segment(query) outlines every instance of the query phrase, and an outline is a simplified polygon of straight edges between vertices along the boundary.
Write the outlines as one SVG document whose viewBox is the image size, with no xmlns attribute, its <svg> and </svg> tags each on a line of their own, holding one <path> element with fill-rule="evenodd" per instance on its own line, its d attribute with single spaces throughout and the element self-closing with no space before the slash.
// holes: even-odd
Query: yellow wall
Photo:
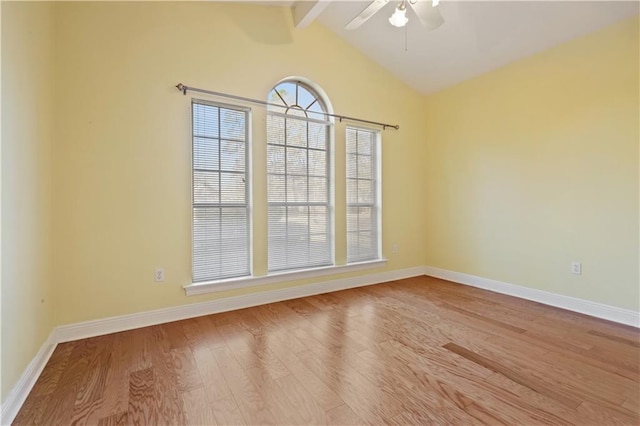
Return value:
<svg viewBox="0 0 640 426">
<path fill-rule="evenodd" d="M 640 306 L 639 279 L 639 53 L 638 17 L 556 47 L 438 93 L 427 98 L 425 116 L 428 121 L 428 151 L 425 159 L 427 208 L 424 216 L 427 226 L 426 241 L 428 265 L 636 310 Z M 583 261 L 583 275 L 571 275 L 569 267 L 572 260 Z"/>
<path fill-rule="evenodd" d="M 303 30 L 293 30 L 290 9 L 205 2 L 201 3 L 66 3 L 56 4 L 56 148 L 54 158 L 54 269 L 56 296 L 56 324 L 64 324 L 300 284 L 290 283 L 186 298 L 182 286 L 190 282 L 190 97 L 179 94 L 173 85 L 181 83 L 265 100 L 273 84 L 290 75 L 307 77 L 325 89 L 337 113 L 400 124 L 401 130 L 383 132 L 383 253 L 390 258 L 387 270 L 423 265 L 425 254 L 423 240 L 425 225 L 422 214 L 421 153 L 424 142 L 423 98 L 317 23 Z M 265 184 L 264 110 L 254 108 L 254 167 L 256 273 L 266 272 L 266 233 Z M 336 205 L 337 263 L 345 263 L 344 122 L 336 127 Z M 165 267 L 166 283 L 153 282 L 154 267 Z M 399 254 L 391 254 L 391 244 L 399 243 Z"/>
<path fill-rule="evenodd" d="M 3 401 L 28 364 L 33 358 L 53 328 L 50 255 L 52 122 L 53 116 L 53 16 L 51 4 L 39 3 L 2 2 L 2 164 L 2 298 L 1 331 L 2 349 L 1 356 L 2 370 L 1 397 Z"/>
</svg>

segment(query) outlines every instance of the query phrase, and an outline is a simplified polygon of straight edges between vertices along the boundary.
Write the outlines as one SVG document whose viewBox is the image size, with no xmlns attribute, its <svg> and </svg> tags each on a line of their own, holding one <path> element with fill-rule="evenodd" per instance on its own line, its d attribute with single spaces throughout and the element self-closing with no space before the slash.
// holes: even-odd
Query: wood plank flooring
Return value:
<svg viewBox="0 0 640 426">
<path fill-rule="evenodd" d="M 502 295 L 426 277 L 415 278 L 283 302 L 108 335 L 59 345 L 15 420 L 16 425 L 61 424 L 127 425 L 132 424 L 202 425 L 415 424 L 573 424 L 577 425 L 640 424 L 640 341 L 637 329 Z"/>
</svg>

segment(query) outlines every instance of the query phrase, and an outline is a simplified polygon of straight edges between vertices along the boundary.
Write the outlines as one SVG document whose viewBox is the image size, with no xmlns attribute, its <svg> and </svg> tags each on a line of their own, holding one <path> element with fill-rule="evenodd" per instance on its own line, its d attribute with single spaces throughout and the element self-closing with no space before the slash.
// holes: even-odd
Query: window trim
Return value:
<svg viewBox="0 0 640 426">
<path fill-rule="evenodd" d="M 267 267 L 268 274 L 284 274 L 304 270 L 311 270 L 321 268 L 336 267 L 335 255 L 336 251 L 335 216 L 335 127 L 333 117 L 327 117 L 323 120 L 308 116 L 307 110 L 297 105 L 290 105 L 286 107 L 286 101 L 281 96 L 283 107 L 287 109 L 284 113 L 276 109 L 267 109 L 266 116 L 280 117 L 284 120 L 285 136 L 287 131 L 287 119 L 291 119 L 320 124 L 326 126 L 326 150 L 326 163 L 327 197 L 326 205 L 327 215 L 328 260 L 326 264 L 314 266 L 304 265 L 300 267 L 294 267 L 275 269 L 270 269 L 269 260 L 269 229 L 267 224 Z M 300 86 L 317 99 L 308 106 L 317 102 L 325 113 L 333 113 L 332 106 L 325 92 L 314 83 L 306 79 L 298 77 L 288 77 L 277 82 L 268 93 L 277 92 L 278 87 L 283 84 L 296 84 L 296 103 L 297 101 L 297 87 Z M 279 205 L 286 208 L 293 203 L 282 202 L 274 203 L 269 202 L 269 188 L 267 179 L 267 212 L 271 206 Z M 304 117 L 289 113 L 290 109 L 304 111 Z M 269 144 L 268 130 L 267 126 L 265 138 L 268 151 Z M 269 177 L 268 167 L 266 176 Z M 308 145 L 305 150 L 310 151 Z M 321 114 L 316 111 L 312 114 Z M 286 180 L 287 173 L 284 174 Z M 312 205 L 307 202 L 307 206 Z"/>
<path fill-rule="evenodd" d="M 201 99 L 192 97 L 190 102 L 191 110 L 191 192 L 191 280 L 195 284 L 194 275 L 195 270 L 194 265 L 195 239 L 194 214 L 195 204 L 194 195 L 195 187 L 194 180 L 195 162 L 194 141 L 195 137 L 194 130 L 194 104 L 208 105 L 213 107 L 229 109 L 244 112 L 246 124 L 245 129 L 245 202 L 247 218 L 247 253 L 248 265 L 247 272 L 237 276 L 220 278 L 215 280 L 217 282 L 233 279 L 249 277 L 253 276 L 253 212 L 252 171 L 252 153 L 251 149 L 252 143 L 252 111 L 250 107 L 220 102 Z M 207 281 L 199 281 L 196 283 L 201 283 L 212 282 L 212 279 Z M 224 207 L 221 202 L 219 209 Z"/>
<path fill-rule="evenodd" d="M 345 252 L 347 264 L 355 264 L 363 262 L 372 261 L 383 259 L 382 246 L 383 233 L 382 224 L 382 156 L 382 133 L 380 129 L 366 126 L 358 126 L 348 125 L 345 129 L 345 209 L 347 213 L 350 205 L 348 201 L 347 188 L 348 187 L 347 166 L 348 157 L 346 139 L 346 134 L 348 129 L 353 129 L 371 132 L 375 136 L 374 141 L 374 163 L 371 169 L 375 171 L 375 189 L 374 187 L 375 195 L 373 207 L 376 213 L 376 231 L 377 235 L 376 248 L 376 257 L 372 259 L 362 260 L 356 260 L 349 263 L 348 242 Z M 348 241 L 348 224 L 345 222 L 346 241 Z"/>
<path fill-rule="evenodd" d="M 261 286 L 298 280 L 345 273 L 350 272 L 362 271 L 386 266 L 388 261 L 389 260 L 383 258 L 370 261 L 354 263 L 343 265 L 336 265 L 305 269 L 275 273 L 259 276 L 240 277 L 213 281 L 193 283 L 185 285 L 183 287 L 187 296 L 199 295 L 203 294 Z"/>
</svg>

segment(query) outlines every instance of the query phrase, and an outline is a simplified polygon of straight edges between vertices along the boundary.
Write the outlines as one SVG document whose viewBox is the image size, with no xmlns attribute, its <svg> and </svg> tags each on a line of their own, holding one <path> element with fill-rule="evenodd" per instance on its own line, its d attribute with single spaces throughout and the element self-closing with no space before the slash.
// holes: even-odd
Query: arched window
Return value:
<svg viewBox="0 0 640 426">
<path fill-rule="evenodd" d="M 268 98 L 269 106 L 267 118 L 267 179 L 268 201 L 268 271 L 276 271 L 323 266 L 333 264 L 332 214 L 331 199 L 332 184 L 331 179 L 330 122 L 327 118 L 328 102 L 311 85 L 295 79 L 287 79 L 277 84 L 270 92 Z"/>
</svg>

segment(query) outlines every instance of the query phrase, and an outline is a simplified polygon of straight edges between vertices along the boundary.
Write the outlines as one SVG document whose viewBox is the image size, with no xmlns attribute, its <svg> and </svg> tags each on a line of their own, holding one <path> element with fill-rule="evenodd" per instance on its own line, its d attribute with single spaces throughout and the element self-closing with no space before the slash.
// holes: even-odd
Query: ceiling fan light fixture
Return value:
<svg viewBox="0 0 640 426">
<path fill-rule="evenodd" d="M 406 6 L 403 0 L 396 8 L 394 13 L 389 19 L 390 24 L 396 27 L 403 27 L 407 24 L 408 20 L 406 16 Z"/>
</svg>

